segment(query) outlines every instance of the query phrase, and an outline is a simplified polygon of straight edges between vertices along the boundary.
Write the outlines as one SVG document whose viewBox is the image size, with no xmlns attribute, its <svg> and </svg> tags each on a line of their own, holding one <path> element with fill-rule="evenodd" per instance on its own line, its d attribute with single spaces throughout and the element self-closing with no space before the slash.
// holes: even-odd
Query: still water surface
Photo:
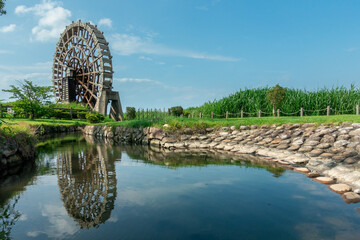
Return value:
<svg viewBox="0 0 360 240">
<path fill-rule="evenodd" d="M 360 204 L 345 204 L 340 196 L 330 191 L 326 186 L 308 179 L 302 174 L 253 161 L 235 159 L 230 155 L 198 152 L 194 153 L 168 153 L 135 146 L 118 146 L 102 143 L 95 143 L 93 139 L 77 136 L 66 137 L 45 141 L 39 149 L 40 153 L 35 167 L 24 170 L 20 177 L 3 180 L 0 189 L 1 233 L 0 238 L 23 239 L 210 239 L 360 239 Z"/>
</svg>

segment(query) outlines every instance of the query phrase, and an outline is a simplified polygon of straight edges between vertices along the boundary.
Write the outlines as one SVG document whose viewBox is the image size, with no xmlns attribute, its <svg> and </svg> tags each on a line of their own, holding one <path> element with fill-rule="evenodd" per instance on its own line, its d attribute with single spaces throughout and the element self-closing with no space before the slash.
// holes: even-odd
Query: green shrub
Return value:
<svg viewBox="0 0 360 240">
<path fill-rule="evenodd" d="M 135 107 L 126 107 L 126 119 L 128 120 L 132 120 L 136 118 L 136 111 Z"/>
<path fill-rule="evenodd" d="M 174 106 L 176 107 L 171 107 L 170 110 L 172 116 L 181 116 L 183 113 L 183 108 L 180 106 Z"/>
<path fill-rule="evenodd" d="M 91 123 L 99 123 L 103 121 L 104 121 L 105 117 L 100 113 L 92 112 L 94 113 L 90 113 L 86 114 L 86 119 Z"/>
</svg>

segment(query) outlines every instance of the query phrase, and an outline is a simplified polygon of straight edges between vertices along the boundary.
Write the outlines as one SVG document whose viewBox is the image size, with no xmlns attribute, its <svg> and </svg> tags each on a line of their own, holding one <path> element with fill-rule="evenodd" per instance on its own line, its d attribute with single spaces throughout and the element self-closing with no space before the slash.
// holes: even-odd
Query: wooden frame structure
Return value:
<svg viewBox="0 0 360 240">
<path fill-rule="evenodd" d="M 97 27 L 89 23 L 84 23 L 79 20 L 67 26 L 61 35 L 55 51 L 53 63 L 53 81 L 55 100 L 61 102 L 75 102 L 87 105 L 90 109 L 106 115 L 106 111 L 109 101 L 112 101 L 110 116 L 116 120 L 123 120 L 123 116 L 120 98 L 118 92 L 112 90 L 113 71 L 112 66 L 112 58 L 108 44 L 102 32 Z"/>
</svg>

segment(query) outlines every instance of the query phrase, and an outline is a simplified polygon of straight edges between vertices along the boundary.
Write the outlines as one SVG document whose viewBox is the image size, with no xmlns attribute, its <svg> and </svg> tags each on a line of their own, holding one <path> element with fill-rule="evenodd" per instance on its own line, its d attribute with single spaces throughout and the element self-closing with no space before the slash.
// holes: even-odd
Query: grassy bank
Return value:
<svg viewBox="0 0 360 240">
<path fill-rule="evenodd" d="M 58 126 L 62 125 L 66 126 L 77 125 L 94 125 L 115 126 L 138 127 L 163 127 L 164 124 L 169 124 L 170 129 L 181 129 L 189 127 L 194 129 L 199 128 L 216 127 L 214 128 L 225 126 L 233 126 L 238 127 L 242 125 L 262 125 L 266 124 L 269 125 L 274 124 L 278 125 L 290 123 L 312 123 L 321 124 L 340 123 L 348 121 L 355 122 L 360 122 L 360 115 L 335 115 L 333 116 L 315 116 L 293 117 L 264 117 L 260 118 L 256 117 L 246 118 L 212 119 L 206 119 L 194 118 L 194 119 L 170 117 L 155 121 L 147 120 L 134 120 L 119 122 L 108 120 L 104 122 L 96 124 L 91 124 L 87 121 L 75 120 L 59 120 L 37 119 L 34 120 L 20 119 L 7 120 L 7 123 L 1 126 L 2 129 L 11 128 L 13 132 L 29 132 L 31 125 L 43 125 Z"/>
</svg>

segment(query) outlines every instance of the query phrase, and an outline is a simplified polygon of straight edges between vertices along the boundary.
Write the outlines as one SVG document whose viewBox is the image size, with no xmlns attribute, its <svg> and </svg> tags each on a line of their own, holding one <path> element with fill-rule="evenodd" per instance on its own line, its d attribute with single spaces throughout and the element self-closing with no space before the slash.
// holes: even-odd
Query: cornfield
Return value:
<svg viewBox="0 0 360 240">
<path fill-rule="evenodd" d="M 360 104 L 360 89 L 352 85 L 349 89 L 344 87 L 338 87 L 330 89 L 324 88 L 317 91 L 309 91 L 297 89 L 286 88 L 285 100 L 280 104 L 279 108 L 281 112 L 281 115 L 299 115 L 300 108 L 304 108 L 304 115 L 326 115 L 327 111 L 327 106 L 330 106 L 331 114 L 355 114 L 357 104 Z M 272 106 L 266 99 L 266 93 L 272 88 L 264 87 L 263 88 L 249 89 L 242 90 L 221 99 L 208 102 L 199 107 L 188 108 L 187 112 L 197 114 L 201 113 L 206 116 L 210 116 L 213 111 L 215 117 L 224 116 L 226 112 L 229 112 L 229 117 L 240 116 L 239 114 L 241 110 L 244 112 L 244 116 L 258 113 L 260 109 L 263 113 L 263 115 L 272 115 Z"/>
</svg>

